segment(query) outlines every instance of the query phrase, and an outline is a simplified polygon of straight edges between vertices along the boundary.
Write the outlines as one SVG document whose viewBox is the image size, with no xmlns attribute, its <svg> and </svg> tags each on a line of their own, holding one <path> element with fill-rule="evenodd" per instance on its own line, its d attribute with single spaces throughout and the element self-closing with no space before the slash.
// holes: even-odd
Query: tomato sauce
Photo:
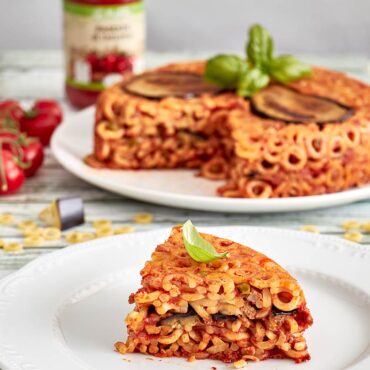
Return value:
<svg viewBox="0 0 370 370">
<path fill-rule="evenodd" d="M 66 95 L 71 104 L 78 108 L 82 108 L 94 104 L 101 91 L 119 80 L 125 72 L 140 72 L 143 68 L 143 57 L 145 46 L 145 27 L 144 6 L 142 0 L 64 0 L 64 29 L 66 84 Z"/>
</svg>

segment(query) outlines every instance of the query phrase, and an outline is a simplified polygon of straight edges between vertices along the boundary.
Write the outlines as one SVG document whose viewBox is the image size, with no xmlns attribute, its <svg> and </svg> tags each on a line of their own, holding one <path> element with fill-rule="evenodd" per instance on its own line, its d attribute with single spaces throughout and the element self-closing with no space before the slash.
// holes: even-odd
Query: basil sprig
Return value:
<svg viewBox="0 0 370 370">
<path fill-rule="evenodd" d="M 191 258 L 198 262 L 210 262 L 214 260 L 226 257 L 229 253 L 227 252 L 219 254 L 212 245 L 207 241 L 200 236 L 197 230 L 189 219 L 183 226 L 183 241 L 186 249 Z"/>
<path fill-rule="evenodd" d="M 310 66 L 298 60 L 294 57 L 290 55 L 283 55 L 271 60 L 269 67 L 269 71 L 272 78 L 277 81 L 283 83 L 288 83 L 302 78 L 303 77 L 311 75 L 311 70 Z"/>
<path fill-rule="evenodd" d="M 248 66 L 242 58 L 238 56 L 234 55 L 219 55 L 211 59 L 207 63 L 205 78 L 207 81 L 223 88 L 232 89 L 237 87 L 240 80 L 242 76 L 246 74 Z"/>
<path fill-rule="evenodd" d="M 255 93 L 268 85 L 271 79 L 272 80 L 285 84 L 311 75 L 312 72 L 310 66 L 289 55 L 273 56 L 274 49 L 274 45 L 272 37 L 266 29 L 260 25 L 256 24 L 251 27 L 249 31 L 249 39 L 246 46 L 247 59 L 245 60 L 238 56 L 224 54 L 218 55 L 208 60 L 206 66 L 204 76 L 205 80 L 218 86 L 223 89 L 235 89 L 239 96 L 250 97 Z"/>
<path fill-rule="evenodd" d="M 246 46 L 246 53 L 250 62 L 256 67 L 266 72 L 267 72 L 270 64 L 273 57 L 273 50 L 274 46 L 272 37 L 266 29 L 260 25 L 256 24 L 250 28 L 249 33 L 249 40 Z"/>
</svg>

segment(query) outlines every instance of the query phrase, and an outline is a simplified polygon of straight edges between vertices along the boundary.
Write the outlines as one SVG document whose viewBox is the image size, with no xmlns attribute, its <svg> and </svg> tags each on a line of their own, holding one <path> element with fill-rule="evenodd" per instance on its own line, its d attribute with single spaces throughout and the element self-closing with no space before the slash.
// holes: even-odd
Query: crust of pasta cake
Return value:
<svg viewBox="0 0 370 370">
<path fill-rule="evenodd" d="M 173 229 L 169 238 L 166 242 L 158 246 L 142 270 L 142 288 L 130 296 L 129 302 L 135 305 L 135 309 L 127 317 L 128 341 L 116 343 L 116 349 L 121 353 L 140 352 L 162 357 L 172 356 L 201 359 L 215 359 L 227 362 L 237 361 L 241 359 L 258 361 L 270 358 L 290 358 L 300 363 L 310 358 L 303 335 L 304 330 L 313 323 L 303 292 L 298 283 L 289 273 L 274 261 L 262 254 L 240 244 L 210 235 L 202 234 L 219 252 L 230 252 L 228 257 L 208 263 L 198 263 L 191 259 L 183 246 L 181 225 Z M 187 321 L 169 325 L 162 322 L 178 315 L 187 317 L 190 313 L 191 318 Z M 275 314 L 277 310 L 284 315 Z"/>
<path fill-rule="evenodd" d="M 303 292 L 296 280 L 283 268 L 271 259 L 253 249 L 235 242 L 208 234 L 201 234 L 202 237 L 213 245 L 219 253 L 228 252 L 228 257 L 208 263 L 200 263 L 193 260 L 189 255 L 184 247 L 182 236 L 182 225 L 173 228 L 170 236 L 166 242 L 158 246 L 152 255 L 152 259 L 146 263 L 141 272 L 143 288 L 149 290 L 164 289 L 168 291 L 177 287 L 171 285 L 171 278 L 175 279 L 182 274 L 188 285 L 209 286 L 219 279 L 223 280 L 227 279 L 235 284 L 247 283 L 259 289 L 270 288 L 274 289 L 285 288 L 295 292 L 295 295 L 300 297 L 301 305 L 306 304 Z M 171 276 L 174 274 L 181 274 L 178 276 Z"/>
<path fill-rule="evenodd" d="M 261 198 L 315 195 L 339 191 L 367 184 L 370 180 L 370 159 L 368 155 L 370 148 L 370 87 L 341 73 L 314 67 L 313 78 L 305 78 L 289 85 L 302 93 L 330 98 L 354 109 L 354 114 L 343 122 L 323 124 L 310 123 L 294 124 L 259 117 L 252 112 L 249 101 L 228 92 L 215 95 L 206 94 L 195 98 L 185 99 L 171 97 L 158 100 L 144 98 L 126 93 L 122 88 L 124 81 L 103 92 L 97 104 L 94 153 L 87 161 L 91 166 L 124 169 L 177 168 L 199 168 L 202 176 L 212 180 L 226 180 L 225 185 L 218 188 L 219 195 L 227 197 Z M 165 71 L 185 71 L 202 74 L 204 69 L 204 61 L 174 64 L 158 68 Z"/>
</svg>

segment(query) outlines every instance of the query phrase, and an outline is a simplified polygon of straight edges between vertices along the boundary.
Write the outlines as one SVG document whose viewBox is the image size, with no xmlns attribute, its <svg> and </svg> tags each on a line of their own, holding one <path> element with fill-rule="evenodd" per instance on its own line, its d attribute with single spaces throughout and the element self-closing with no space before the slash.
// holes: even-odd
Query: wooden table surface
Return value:
<svg viewBox="0 0 370 370">
<path fill-rule="evenodd" d="M 134 225 L 137 231 L 166 227 L 182 222 L 189 218 L 198 225 L 248 225 L 269 226 L 292 229 L 299 229 L 300 225 L 311 224 L 317 225 L 322 233 L 343 237 L 343 231 L 340 226 L 344 221 L 354 219 L 364 222 L 370 220 L 370 200 L 360 202 L 348 205 L 321 210 L 280 214 L 253 215 L 249 214 L 227 214 L 185 210 L 153 205 L 126 198 L 101 190 L 82 181 L 66 171 L 57 162 L 48 150 L 45 164 L 36 177 L 28 180 L 20 192 L 15 195 L 0 198 L 0 213 L 12 213 L 20 220 L 37 218 L 38 212 L 58 197 L 77 195 L 84 198 L 87 221 L 104 218 L 112 220 L 115 225 L 133 225 L 132 217 L 139 212 L 148 212 L 154 214 L 154 222 L 147 225 Z M 63 98 L 63 79 L 62 56 L 61 51 L 13 51 L 0 53 L 0 99 L 13 98 L 22 100 L 26 105 L 36 98 L 56 98 L 64 105 L 66 115 L 75 114 Z M 334 56 L 322 57 L 307 55 L 305 59 L 310 62 L 344 71 L 369 82 L 369 62 L 365 56 Z M 0 249 L 0 277 L 18 269 L 31 260 L 41 255 L 66 246 L 66 242 L 62 240 L 39 248 L 28 248 L 20 254 L 9 254 Z M 204 55 L 185 53 L 168 53 L 164 54 L 148 53 L 147 60 L 149 67 L 169 61 L 202 57 Z M 15 227 L 0 226 L 0 239 L 22 241 L 22 236 Z M 365 235 L 362 243 L 370 246 L 370 235 Z M 87 230 L 91 227 L 87 225 L 79 229 Z"/>
</svg>

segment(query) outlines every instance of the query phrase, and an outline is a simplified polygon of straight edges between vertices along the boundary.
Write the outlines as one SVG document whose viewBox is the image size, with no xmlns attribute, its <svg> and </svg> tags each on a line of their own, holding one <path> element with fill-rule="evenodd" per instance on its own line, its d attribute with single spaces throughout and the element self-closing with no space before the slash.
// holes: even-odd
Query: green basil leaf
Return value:
<svg viewBox="0 0 370 370">
<path fill-rule="evenodd" d="M 249 61 L 256 67 L 265 70 L 268 68 L 269 64 L 272 59 L 273 51 L 273 40 L 268 32 L 265 28 L 258 24 L 251 26 L 249 33 L 249 40 L 246 47 L 247 56 Z"/>
<path fill-rule="evenodd" d="M 205 68 L 205 72 L 204 76 L 206 81 L 216 85 L 222 88 L 228 89 L 235 88 L 237 85 L 240 77 L 242 73 L 246 71 L 248 67 L 246 61 L 238 56 L 234 55 L 217 55 L 207 61 Z"/>
<path fill-rule="evenodd" d="M 223 253 L 219 254 L 209 242 L 202 238 L 199 234 L 197 230 L 189 219 L 183 226 L 183 241 L 186 249 L 191 258 L 198 262 L 210 262 L 216 259 L 223 258 L 227 256 L 228 252 Z"/>
<path fill-rule="evenodd" d="M 254 68 L 243 75 L 240 80 L 237 90 L 237 95 L 245 97 L 251 97 L 253 94 L 267 86 L 270 80 L 269 76 L 258 68 Z"/>
<path fill-rule="evenodd" d="M 312 71 L 310 66 L 298 60 L 292 56 L 288 55 L 282 55 L 272 60 L 269 67 L 269 71 L 272 78 L 277 81 L 283 83 L 288 83 L 311 75 Z"/>
</svg>

